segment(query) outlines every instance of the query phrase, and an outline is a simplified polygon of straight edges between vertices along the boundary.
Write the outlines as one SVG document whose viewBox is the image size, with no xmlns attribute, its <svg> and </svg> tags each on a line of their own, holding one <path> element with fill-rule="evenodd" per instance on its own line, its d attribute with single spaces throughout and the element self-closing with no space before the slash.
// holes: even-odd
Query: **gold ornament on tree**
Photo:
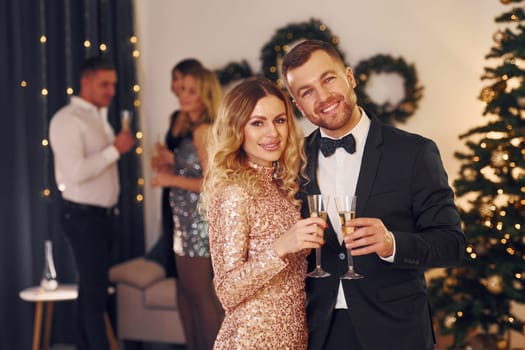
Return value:
<svg viewBox="0 0 525 350">
<path fill-rule="evenodd" d="M 494 90 L 490 87 L 486 87 L 482 89 L 479 97 L 481 101 L 482 101 L 488 104 L 489 103 L 495 98 L 496 94 Z"/>
<path fill-rule="evenodd" d="M 451 329 L 454 325 L 457 319 L 454 315 L 447 315 L 445 319 L 444 320 L 444 325 L 447 329 Z"/>
<path fill-rule="evenodd" d="M 485 283 L 485 286 L 490 293 L 495 294 L 499 294 L 503 292 L 503 277 L 500 275 L 493 275 L 489 277 L 488 277 Z"/>
</svg>

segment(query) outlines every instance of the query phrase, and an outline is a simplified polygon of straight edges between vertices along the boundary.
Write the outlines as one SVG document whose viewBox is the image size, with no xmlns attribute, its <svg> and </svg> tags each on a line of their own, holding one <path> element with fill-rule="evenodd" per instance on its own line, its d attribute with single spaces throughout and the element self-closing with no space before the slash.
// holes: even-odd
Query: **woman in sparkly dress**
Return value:
<svg viewBox="0 0 525 350">
<path fill-rule="evenodd" d="M 247 79 L 236 86 L 226 95 L 212 130 L 208 171 L 206 175 L 204 191 L 207 208 L 211 253 L 216 291 L 225 311 L 225 317 L 214 346 L 215 350 L 254 349 L 306 349 L 307 341 L 304 282 L 307 267 L 305 258 L 311 248 L 319 247 L 323 243 L 322 234 L 325 223 L 319 217 L 300 220 L 299 203 L 294 197 L 298 190 L 297 175 L 304 169 L 303 138 L 295 123 L 290 103 L 280 90 L 267 79 L 258 77 Z"/>
<path fill-rule="evenodd" d="M 174 173 L 160 172 L 152 181 L 152 186 L 171 187 L 170 198 L 174 224 L 174 249 L 178 275 L 177 284 L 177 299 L 185 333 L 188 350 L 206 350 L 211 349 L 222 319 L 222 311 L 213 289 L 211 264 L 209 248 L 207 223 L 197 210 L 198 202 L 203 180 L 203 173 L 206 168 L 207 154 L 207 136 L 213 119 L 216 115 L 221 95 L 220 85 L 214 73 L 204 68 L 199 68 L 187 73 L 183 78 L 182 90 L 179 97 L 180 103 L 180 113 L 175 122 L 174 133 L 178 138 L 176 146 L 173 150 L 174 156 Z"/>
</svg>

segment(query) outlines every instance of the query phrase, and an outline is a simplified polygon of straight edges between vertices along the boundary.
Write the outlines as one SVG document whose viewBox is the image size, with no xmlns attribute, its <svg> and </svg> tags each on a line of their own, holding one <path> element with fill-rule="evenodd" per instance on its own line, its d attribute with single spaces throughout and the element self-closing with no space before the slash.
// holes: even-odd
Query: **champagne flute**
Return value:
<svg viewBox="0 0 525 350">
<path fill-rule="evenodd" d="M 338 213 L 343 235 L 344 236 L 354 231 L 354 227 L 346 227 L 345 223 L 355 218 L 356 216 L 356 201 L 357 197 L 354 195 L 344 194 L 346 195 L 336 196 L 335 198 L 335 202 Z M 350 249 L 347 249 L 348 268 L 346 273 L 339 278 L 342 279 L 360 279 L 365 277 L 354 270 L 353 258 Z"/>
<path fill-rule="evenodd" d="M 310 217 L 319 217 L 326 221 L 327 219 L 327 208 L 329 201 L 329 197 L 317 194 L 307 196 L 310 215 Z M 321 248 L 315 248 L 316 260 L 316 268 L 307 274 L 308 277 L 317 278 L 322 278 L 330 276 L 330 274 L 322 269 L 321 264 Z"/>
<path fill-rule="evenodd" d="M 122 110 L 121 113 L 121 129 L 124 130 L 130 130 L 131 118 L 131 111 L 129 110 Z"/>
</svg>

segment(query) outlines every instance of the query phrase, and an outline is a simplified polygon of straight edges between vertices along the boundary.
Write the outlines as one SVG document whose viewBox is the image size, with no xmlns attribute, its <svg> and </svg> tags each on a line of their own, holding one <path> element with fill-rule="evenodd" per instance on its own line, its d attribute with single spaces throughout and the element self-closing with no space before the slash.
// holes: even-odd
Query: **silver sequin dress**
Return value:
<svg viewBox="0 0 525 350">
<path fill-rule="evenodd" d="M 205 219 L 199 213 L 197 206 L 200 193 L 176 188 L 171 188 L 170 195 L 170 204 L 172 209 L 174 224 L 174 240 L 173 247 L 175 254 L 180 256 L 201 257 L 209 257 L 208 227 Z M 201 178 L 203 173 L 199 157 L 191 136 L 188 136 L 183 138 L 174 150 L 174 155 L 175 159 L 174 170 L 175 175 L 178 175 L 193 178 Z"/>
<path fill-rule="evenodd" d="M 208 213 L 211 255 L 214 271 L 214 281 L 217 294 L 225 310 L 225 317 L 214 346 L 214 350 L 231 350 L 284 349 L 305 350 L 307 345 L 307 334 L 305 312 L 305 296 L 304 281 L 307 267 L 306 260 L 307 250 L 281 259 L 272 248 L 271 244 L 300 218 L 300 213 L 278 190 L 272 180 L 270 168 L 262 168 L 259 175 L 264 184 L 263 193 L 255 196 L 250 194 L 250 190 L 239 185 L 232 185 L 208 202 Z"/>
</svg>

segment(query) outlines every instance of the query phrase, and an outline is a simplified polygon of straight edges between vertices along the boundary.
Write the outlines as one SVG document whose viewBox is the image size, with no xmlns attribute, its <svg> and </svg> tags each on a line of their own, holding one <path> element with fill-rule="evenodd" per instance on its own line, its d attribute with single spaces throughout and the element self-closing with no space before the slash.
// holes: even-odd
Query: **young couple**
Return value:
<svg viewBox="0 0 525 350">
<path fill-rule="evenodd" d="M 212 129 L 208 166 L 204 187 L 209 224 L 210 247 L 217 294 L 225 310 L 225 318 L 215 343 L 215 349 L 398 349 L 411 350 L 434 349 L 434 338 L 424 276 L 425 268 L 456 265 L 461 261 L 465 244 L 458 214 L 436 144 L 430 140 L 383 124 L 375 116 L 359 107 L 354 90 L 356 83 L 353 73 L 330 44 L 311 40 L 296 45 L 283 59 L 282 72 L 285 84 L 300 112 L 319 128 L 304 139 L 294 119 L 291 104 L 280 90 L 265 78 L 249 78 L 227 93 Z M 357 195 L 357 218 L 345 224 L 356 229 L 342 239 L 337 216 L 329 214 L 327 224 L 319 218 L 308 218 L 306 194 L 326 194 L 349 193 Z M 331 155 L 320 149 L 326 138 L 340 139 L 350 134 L 356 150 L 335 149 Z M 305 278 L 306 272 L 314 268 L 315 256 L 312 248 L 321 247 L 323 268 L 332 275 L 326 278 Z M 347 248 L 351 250 L 357 270 L 366 277 L 358 280 L 339 280 L 347 266 Z"/>
</svg>

